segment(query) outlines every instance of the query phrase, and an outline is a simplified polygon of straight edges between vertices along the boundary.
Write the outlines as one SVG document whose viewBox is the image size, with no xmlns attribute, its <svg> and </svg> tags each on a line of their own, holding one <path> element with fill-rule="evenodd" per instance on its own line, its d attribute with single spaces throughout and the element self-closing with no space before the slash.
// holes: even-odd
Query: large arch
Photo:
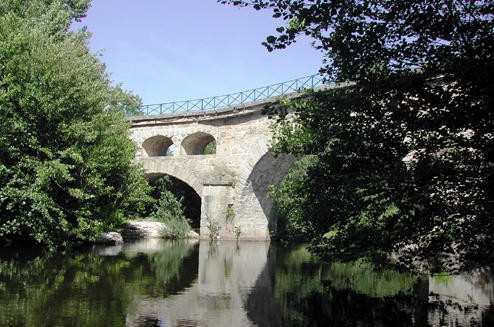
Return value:
<svg viewBox="0 0 494 327">
<path fill-rule="evenodd" d="M 183 139 L 181 143 L 182 153 L 189 155 L 200 155 L 204 154 L 206 146 L 212 142 L 215 142 L 215 138 L 210 134 L 203 132 L 197 132 L 190 135 Z"/>
<path fill-rule="evenodd" d="M 189 170 L 184 168 L 179 163 L 174 163 L 170 160 L 166 160 L 166 163 L 158 159 L 149 159 L 145 160 L 142 160 L 141 163 L 145 171 L 146 175 L 161 174 L 165 174 L 174 177 L 183 181 L 193 188 L 198 195 L 202 197 L 203 189 L 203 185 L 200 178 L 195 174 Z"/>
<path fill-rule="evenodd" d="M 160 174 L 155 173 L 153 174 L 146 174 L 147 179 L 149 180 L 154 189 L 151 195 L 157 200 L 161 195 L 160 187 L 157 187 L 157 180 L 163 177 L 167 176 L 166 189 L 175 195 L 178 199 L 183 198 L 183 203 L 182 201 L 185 216 L 190 219 L 192 228 L 199 229 L 201 217 L 201 208 L 202 200 L 200 196 L 192 187 L 182 180 L 170 175 L 162 173 Z"/>
<path fill-rule="evenodd" d="M 278 186 L 295 160 L 293 156 L 281 154 L 275 157 L 268 151 L 263 154 L 257 156 L 253 156 L 251 162 L 246 162 L 245 166 L 251 169 L 240 169 L 246 173 L 238 175 L 238 187 L 236 193 L 239 205 L 239 211 L 249 213 L 249 215 L 257 217 L 264 217 L 268 235 L 276 231 L 277 219 L 274 202 L 268 195 L 268 189 L 270 185 Z"/>
<path fill-rule="evenodd" d="M 170 155 L 169 148 L 173 145 L 173 141 L 168 137 L 161 135 L 157 135 L 147 139 L 142 143 L 143 153 L 145 157 L 154 157 L 165 156 Z"/>
</svg>

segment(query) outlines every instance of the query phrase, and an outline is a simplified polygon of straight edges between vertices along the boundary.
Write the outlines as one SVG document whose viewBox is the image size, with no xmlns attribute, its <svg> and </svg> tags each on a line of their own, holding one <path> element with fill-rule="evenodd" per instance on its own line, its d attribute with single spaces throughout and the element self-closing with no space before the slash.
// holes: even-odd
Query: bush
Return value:
<svg viewBox="0 0 494 327">
<path fill-rule="evenodd" d="M 190 223 L 184 214 L 183 205 L 183 198 L 177 199 L 170 190 L 163 190 L 158 201 L 155 205 L 150 217 L 164 223 L 166 227 L 162 232 L 162 236 L 165 238 L 177 239 L 178 238 L 185 238 L 187 234 L 191 229 Z"/>
</svg>

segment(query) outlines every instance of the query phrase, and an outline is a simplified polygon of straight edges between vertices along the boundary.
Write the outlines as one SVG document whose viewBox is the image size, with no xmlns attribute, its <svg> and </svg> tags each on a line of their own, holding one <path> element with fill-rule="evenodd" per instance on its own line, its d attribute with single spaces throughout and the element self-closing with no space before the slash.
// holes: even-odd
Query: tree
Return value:
<svg viewBox="0 0 494 327">
<path fill-rule="evenodd" d="M 489 1 L 324 1 L 254 0 L 250 1 L 220 1 L 259 9 L 272 9 L 274 18 L 281 18 L 287 23 L 277 29 L 278 36 L 268 36 L 264 44 L 270 50 L 284 48 L 294 42 L 299 34 L 305 34 L 315 39 L 315 47 L 323 52 L 325 62 L 321 70 L 331 82 L 352 81 L 348 86 L 311 94 L 304 99 L 286 103 L 294 114 L 285 116 L 286 109 L 274 109 L 270 112 L 278 117 L 275 145 L 276 150 L 300 155 L 314 155 L 315 159 L 307 169 L 304 185 L 291 188 L 288 196 L 304 199 L 295 203 L 303 218 L 313 227 L 313 249 L 326 257 L 349 259 L 368 254 L 372 255 L 406 249 L 415 255 L 427 259 L 444 251 L 456 254 L 463 261 L 492 262 L 494 241 L 493 196 L 490 187 L 493 183 L 493 168 L 494 22 L 494 4 Z"/>
<path fill-rule="evenodd" d="M 89 1 L 11 1 L 2 2 L 0 9 L 0 153 L 0 238 L 19 238 L 30 239 L 51 248 L 77 240 L 90 240 L 98 233 L 112 228 L 121 223 L 124 216 L 138 214 L 148 199 L 148 187 L 139 168 L 130 164 L 135 152 L 135 146 L 128 138 L 128 124 L 122 112 L 121 99 L 128 101 L 131 95 L 123 96 L 123 92 L 113 87 L 102 63 L 88 52 L 88 32 L 68 32 L 71 20 L 83 17 Z"/>
<path fill-rule="evenodd" d="M 142 102 L 141 98 L 128 91 L 123 89 L 121 84 L 117 84 L 111 88 L 110 94 L 110 98 L 108 102 L 108 106 L 116 109 L 128 115 L 139 115 L 143 114 L 142 109 Z"/>
</svg>

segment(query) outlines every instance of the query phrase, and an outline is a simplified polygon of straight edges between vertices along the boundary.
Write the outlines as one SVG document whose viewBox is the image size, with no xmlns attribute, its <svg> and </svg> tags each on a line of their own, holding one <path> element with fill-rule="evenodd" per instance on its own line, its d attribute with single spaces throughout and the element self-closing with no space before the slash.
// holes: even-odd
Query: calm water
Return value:
<svg viewBox="0 0 494 327">
<path fill-rule="evenodd" d="M 151 240 L 120 246 L 100 247 L 68 256 L 48 256 L 31 253 L 25 250 L 0 249 L 0 326 L 434 326 L 494 326 L 494 295 L 492 274 L 487 270 L 453 277 L 447 276 L 423 277 L 389 271 L 377 271 L 365 264 L 322 264 L 302 247 L 288 249 L 263 243 L 190 243 Z"/>
</svg>

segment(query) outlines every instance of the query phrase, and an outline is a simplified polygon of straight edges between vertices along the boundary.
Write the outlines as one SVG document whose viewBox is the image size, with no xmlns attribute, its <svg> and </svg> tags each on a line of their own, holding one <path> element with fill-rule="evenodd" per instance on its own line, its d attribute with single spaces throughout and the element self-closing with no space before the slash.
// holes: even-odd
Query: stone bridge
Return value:
<svg viewBox="0 0 494 327">
<path fill-rule="evenodd" d="M 266 100 L 248 103 L 224 109 L 159 115 L 137 116 L 131 117 L 131 138 L 139 145 L 135 161 L 142 164 L 149 179 L 164 175 L 170 175 L 184 182 L 192 188 L 201 200 L 200 209 L 200 235 L 204 238 L 209 237 L 212 224 L 220 225 L 219 239 L 233 239 L 238 235 L 240 239 L 267 240 L 276 228 L 276 219 L 272 200 L 267 195 L 268 185 L 278 185 L 294 160 L 286 156 L 272 157 L 269 152 L 271 139 L 270 120 L 260 112 L 266 104 L 276 104 L 280 99 L 271 98 Z M 213 150 L 211 154 L 204 154 L 208 143 Z"/>
</svg>

